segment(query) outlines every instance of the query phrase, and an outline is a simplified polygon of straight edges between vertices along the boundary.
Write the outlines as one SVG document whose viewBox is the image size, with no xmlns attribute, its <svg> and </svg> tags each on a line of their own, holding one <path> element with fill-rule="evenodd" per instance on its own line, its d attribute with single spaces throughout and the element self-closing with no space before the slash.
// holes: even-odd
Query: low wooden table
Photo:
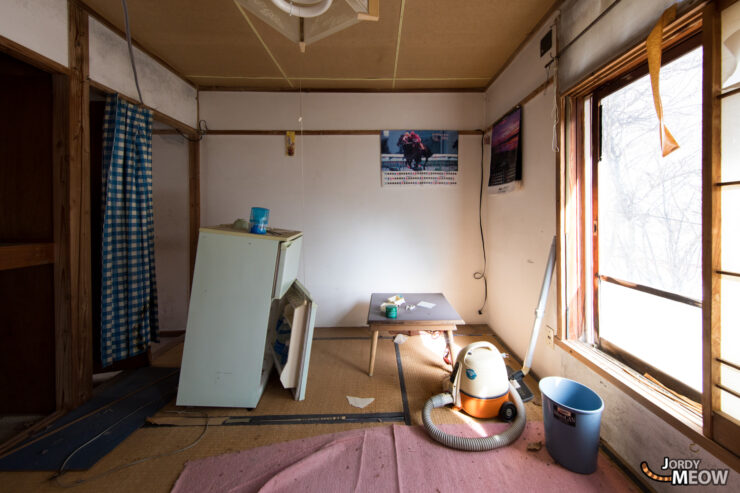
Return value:
<svg viewBox="0 0 740 493">
<path fill-rule="evenodd" d="M 446 332 L 449 341 L 447 341 L 451 359 L 455 358 L 452 350 L 453 334 L 458 324 L 464 324 L 464 322 L 442 293 L 373 293 L 371 297 L 368 316 L 368 322 L 372 335 L 368 375 L 373 375 L 379 331 L 416 331 L 421 330 Z M 407 303 L 398 306 L 396 319 L 387 318 L 384 311 L 380 309 L 381 304 L 394 295 L 401 295 Z M 434 304 L 433 308 L 425 308 L 417 304 L 422 301 Z M 406 306 L 416 305 L 414 310 L 407 310 Z"/>
</svg>

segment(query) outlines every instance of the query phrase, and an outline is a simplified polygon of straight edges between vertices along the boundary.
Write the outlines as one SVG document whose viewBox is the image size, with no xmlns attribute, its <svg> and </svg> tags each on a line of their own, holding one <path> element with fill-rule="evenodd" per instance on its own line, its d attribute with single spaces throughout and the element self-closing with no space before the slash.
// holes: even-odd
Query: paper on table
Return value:
<svg viewBox="0 0 740 493">
<path fill-rule="evenodd" d="M 351 406 L 359 408 L 363 408 L 365 407 L 374 401 L 374 398 L 363 398 L 350 396 L 346 396 Z"/>
<path fill-rule="evenodd" d="M 424 308 L 428 308 L 430 309 L 437 305 L 433 304 L 435 303 L 424 302 L 426 301 L 421 301 L 417 303 L 417 306 L 420 306 Z"/>
</svg>

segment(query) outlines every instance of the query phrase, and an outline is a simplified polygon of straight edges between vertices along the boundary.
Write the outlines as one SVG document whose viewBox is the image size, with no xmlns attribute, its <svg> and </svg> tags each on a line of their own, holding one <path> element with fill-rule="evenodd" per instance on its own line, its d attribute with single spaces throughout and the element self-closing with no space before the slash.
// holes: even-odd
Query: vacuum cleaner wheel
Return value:
<svg viewBox="0 0 740 493">
<path fill-rule="evenodd" d="M 508 422 L 513 420 L 517 416 L 517 411 L 516 407 L 514 403 L 509 401 L 501 405 L 499 412 L 499 418 L 503 420 Z"/>
</svg>

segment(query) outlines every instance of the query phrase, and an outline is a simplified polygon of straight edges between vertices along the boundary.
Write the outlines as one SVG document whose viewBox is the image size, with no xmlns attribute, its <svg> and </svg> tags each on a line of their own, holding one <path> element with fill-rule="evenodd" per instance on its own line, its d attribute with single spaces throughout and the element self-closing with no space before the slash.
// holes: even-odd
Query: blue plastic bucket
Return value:
<svg viewBox="0 0 740 493">
<path fill-rule="evenodd" d="M 250 220 L 249 224 L 251 233 L 262 234 L 266 234 L 269 217 L 269 209 L 264 208 L 260 207 L 252 207 L 251 211 Z"/>
<path fill-rule="evenodd" d="M 542 405 L 546 447 L 552 458 L 562 466 L 577 473 L 589 474 L 596 471 L 599 442 L 601 417 L 604 407 L 603 400 L 589 388 L 577 382 L 559 377 L 546 377 L 539 381 L 539 387 L 542 397 Z"/>
</svg>

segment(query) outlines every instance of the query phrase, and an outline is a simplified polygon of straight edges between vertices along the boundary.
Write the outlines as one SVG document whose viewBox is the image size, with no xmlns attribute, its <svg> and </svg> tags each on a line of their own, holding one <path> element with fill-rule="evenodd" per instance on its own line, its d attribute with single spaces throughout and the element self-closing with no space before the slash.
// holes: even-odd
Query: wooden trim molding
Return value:
<svg viewBox="0 0 740 493">
<path fill-rule="evenodd" d="M 379 135 L 383 130 L 292 130 L 288 129 L 282 130 L 255 130 L 243 129 L 221 130 L 214 130 L 208 129 L 204 135 L 235 136 L 283 136 L 289 131 L 295 132 L 297 136 L 335 136 L 358 135 Z M 475 130 L 458 130 L 458 135 L 482 135 L 485 131 L 477 129 Z M 160 135 L 174 135 L 180 133 L 175 130 L 167 129 L 157 129 L 152 133 Z"/>
<path fill-rule="evenodd" d="M 70 5 L 69 16 L 69 39 L 71 75 L 54 75 L 53 80 L 54 196 L 54 227 L 55 261 L 54 265 L 56 357 L 56 400 L 58 409 L 73 409 L 86 401 L 92 396 L 92 347 L 90 217 L 89 87 L 88 82 L 88 28 L 87 17 L 81 9 Z"/>
<path fill-rule="evenodd" d="M 702 308 L 702 302 L 698 300 L 670 292 L 628 281 L 623 280 L 605 275 L 597 274 L 596 277 L 602 281 L 607 282 L 626 288 L 631 289 L 667 299 L 699 308 Z"/>
<path fill-rule="evenodd" d="M 54 263 L 54 243 L 30 243 L 28 244 L 20 244 L 0 245 L 0 270 L 7 270 Z"/>
<path fill-rule="evenodd" d="M 302 88 L 286 87 L 282 88 L 269 87 L 235 86 L 206 85 L 204 86 L 199 86 L 199 92 L 265 92 L 270 93 L 274 92 L 297 93 L 405 93 L 421 94 L 432 93 L 484 93 L 487 89 L 478 87 L 464 88 L 417 88 L 415 89 L 367 88 Z"/>
<path fill-rule="evenodd" d="M 729 90 L 726 91 L 720 94 L 719 97 L 721 99 L 740 93 L 740 87 L 736 87 L 736 88 Z"/>
<path fill-rule="evenodd" d="M 35 67 L 50 73 L 65 74 L 70 74 L 69 68 L 28 48 L 5 37 L 0 34 L 0 51 L 25 62 Z"/>
<path fill-rule="evenodd" d="M 721 181 L 721 113 L 721 102 L 717 96 L 721 93 L 720 13 L 717 9 L 717 5 L 714 1 L 703 10 L 703 89 L 702 144 L 703 185 L 702 196 L 702 246 L 703 298 L 704 302 L 702 318 L 703 374 L 703 418 L 705 435 L 716 439 L 716 434 L 713 428 L 713 411 L 720 408 L 720 394 L 715 385 L 720 381 L 720 367 L 714 356 L 720 356 L 721 298 L 720 300 L 721 277 L 715 272 L 721 268 L 721 189 L 712 185 Z"/>
<path fill-rule="evenodd" d="M 192 286 L 196 256 L 200 223 L 200 141 L 196 140 L 191 140 L 188 145 L 189 161 L 189 270 L 190 274 L 189 281 L 189 286 Z M 190 289 L 188 289 L 188 297 L 190 294 Z"/>
</svg>

